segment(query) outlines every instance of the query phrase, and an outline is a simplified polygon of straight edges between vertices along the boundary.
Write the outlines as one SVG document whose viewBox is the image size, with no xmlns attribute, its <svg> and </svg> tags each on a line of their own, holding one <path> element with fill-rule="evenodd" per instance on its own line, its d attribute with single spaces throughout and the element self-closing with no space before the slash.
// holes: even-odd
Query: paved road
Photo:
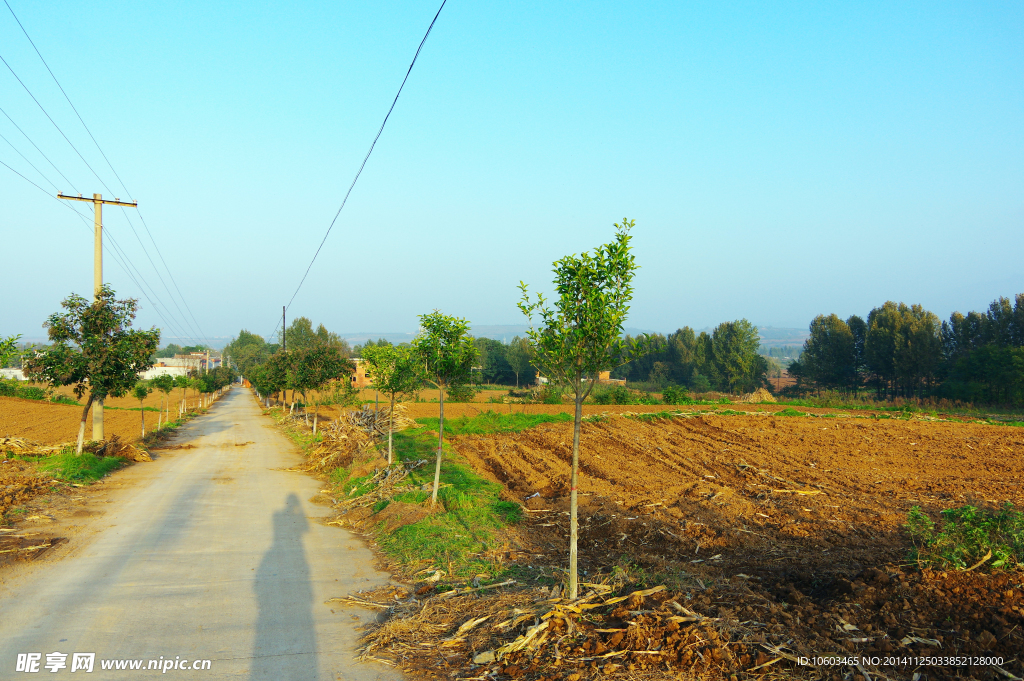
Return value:
<svg viewBox="0 0 1024 681">
<path fill-rule="evenodd" d="M 387 582 L 388 576 L 372 569 L 372 554 L 346 531 L 315 522 L 327 509 L 309 502 L 320 484 L 302 473 L 282 471 L 301 462 L 293 446 L 263 418 L 249 392 L 235 388 L 205 416 L 193 421 L 176 441 L 196 444 L 196 449 L 178 450 L 127 471 L 138 476 L 92 524 L 95 533 L 72 542 L 72 548 L 62 559 L 42 562 L 6 578 L 0 592 L 0 678 L 15 678 L 18 653 L 42 653 L 38 672 L 45 678 L 130 679 L 158 676 L 179 679 L 245 679 L 274 681 L 330 679 L 391 681 L 402 678 L 389 668 L 352 662 L 359 634 L 356 627 L 372 615 L 323 605 L 328 598 Z M 165 660 L 211 660 L 210 670 L 103 671 L 101 659 L 143 659 L 142 668 L 161 657 Z M 94 672 L 86 676 L 71 671 L 74 653 L 95 653 Z M 53 673 L 46 668 L 48 653 L 67 653 L 66 667 Z"/>
</svg>

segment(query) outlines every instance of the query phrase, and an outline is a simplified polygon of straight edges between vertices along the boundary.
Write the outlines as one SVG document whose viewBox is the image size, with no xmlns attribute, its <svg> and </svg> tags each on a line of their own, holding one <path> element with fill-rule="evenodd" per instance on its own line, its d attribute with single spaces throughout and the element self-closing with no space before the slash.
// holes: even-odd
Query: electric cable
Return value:
<svg viewBox="0 0 1024 681">
<path fill-rule="evenodd" d="M 378 141 L 406 83 L 419 55 L 437 20 L 447 1 L 443 0 L 417 48 L 403 80 L 385 117 L 346 193 L 340 206 L 330 224 L 310 263 L 285 309 L 289 308 L 305 281 L 314 263 L 336 222 Z M 277 325 L 271 335 L 277 331 Z"/>
<path fill-rule="evenodd" d="M 4 0 L 11 14 L 48 72 L 72 109 L 130 200 L 135 202 L 128 189 L 66 92 L 7 0 Z M 0 58 L 19 82 L 82 160 L 109 193 L 114 194 L 111 190 L 53 120 L 39 102 L 6 61 Z M 205 336 L 190 307 L 181 292 L 171 270 L 167 265 L 162 253 L 140 211 L 139 217 L 178 294 L 199 330 L 200 336 Z M 164 280 L 162 275 L 143 244 L 127 212 L 122 207 L 122 211 L 148 259 L 172 302 L 178 310 L 179 315 L 185 320 L 187 326 L 191 326 Z M 192 332 L 196 334 L 196 328 L 191 328 Z M 209 344 L 211 339 L 207 337 L 205 339 Z"/>
</svg>

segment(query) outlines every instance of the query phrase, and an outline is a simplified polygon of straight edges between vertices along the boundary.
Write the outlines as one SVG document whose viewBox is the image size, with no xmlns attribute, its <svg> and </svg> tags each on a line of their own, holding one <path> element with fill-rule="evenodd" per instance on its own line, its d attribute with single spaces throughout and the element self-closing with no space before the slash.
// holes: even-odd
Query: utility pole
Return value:
<svg viewBox="0 0 1024 681">
<path fill-rule="evenodd" d="M 59 192 L 56 198 L 60 199 L 90 202 L 94 203 L 94 300 L 97 300 L 103 283 L 102 274 L 102 204 L 137 207 L 137 202 L 123 202 L 119 199 L 111 200 L 103 200 L 101 194 L 95 193 L 91 199 L 83 197 L 80 193 L 77 197 L 65 195 Z M 102 399 L 95 402 L 93 408 L 93 427 L 92 440 L 97 441 L 104 440 L 103 403 Z"/>
<path fill-rule="evenodd" d="M 286 353 L 286 306 L 282 306 L 282 351 Z"/>
</svg>

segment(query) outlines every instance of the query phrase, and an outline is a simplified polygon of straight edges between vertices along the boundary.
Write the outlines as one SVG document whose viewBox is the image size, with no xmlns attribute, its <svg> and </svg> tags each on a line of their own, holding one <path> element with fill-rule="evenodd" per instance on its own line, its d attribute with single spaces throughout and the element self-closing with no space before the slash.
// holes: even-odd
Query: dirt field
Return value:
<svg viewBox="0 0 1024 681">
<path fill-rule="evenodd" d="M 83 406 L 56 404 L 43 401 L 4 397 L 0 397 L 0 436 L 19 437 L 45 444 L 55 444 L 76 440 Z M 138 410 L 138 400 L 130 398 L 114 398 L 107 401 L 106 406 L 123 408 L 104 408 L 104 428 L 106 437 L 117 435 L 124 441 L 131 442 L 139 438 L 141 430 L 141 418 Z M 157 412 L 145 411 L 147 432 L 156 428 L 158 417 Z M 158 396 L 150 395 L 145 402 L 146 407 L 161 408 L 162 393 Z M 86 438 L 91 437 L 91 412 L 87 418 Z M 177 401 L 172 397 L 170 406 L 172 419 L 176 413 Z M 127 411 L 131 407 L 136 411 Z"/>
<path fill-rule="evenodd" d="M 903 529 L 908 509 L 917 504 L 934 517 L 939 510 L 965 504 L 992 507 L 1008 501 L 1024 505 L 1020 482 L 1024 468 L 1024 432 L 1021 428 L 915 421 L 771 416 L 712 416 L 649 421 L 614 416 L 584 426 L 581 459 L 581 570 L 605 572 L 624 561 L 651 574 L 690 574 L 699 586 L 690 592 L 660 596 L 648 612 L 655 613 L 669 596 L 722 623 L 711 641 L 694 627 L 687 635 L 651 614 L 645 640 L 631 642 L 598 632 L 625 631 L 627 614 L 609 612 L 577 652 L 582 679 L 602 671 L 596 653 L 621 647 L 649 652 L 615 659 L 621 671 L 655 673 L 679 663 L 693 671 L 726 677 L 770 660 L 763 644 L 783 644 L 792 656 L 842 652 L 882 656 L 1001 655 L 1007 670 L 1021 676 L 1020 652 L 1024 649 L 1024 598 L 1021 574 L 941 573 L 904 564 L 911 544 Z M 514 435 L 453 437 L 453 447 L 479 471 L 500 482 L 531 510 L 521 531 L 520 562 L 565 566 L 572 424 L 549 424 Z M 893 678 L 999 678 L 993 668 L 917 665 L 878 667 Z M 549 679 L 552 661 L 539 655 L 508 657 L 500 672 L 514 678 Z M 783 660 L 771 670 L 838 678 L 838 670 L 802 668 Z M 705 650 L 699 661 L 692 651 Z"/>
</svg>

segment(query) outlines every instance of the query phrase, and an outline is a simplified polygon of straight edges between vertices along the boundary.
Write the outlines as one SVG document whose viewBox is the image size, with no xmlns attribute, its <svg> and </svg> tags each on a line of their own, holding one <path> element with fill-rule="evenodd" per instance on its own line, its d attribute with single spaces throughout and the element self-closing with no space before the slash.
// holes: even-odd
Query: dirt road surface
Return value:
<svg viewBox="0 0 1024 681">
<path fill-rule="evenodd" d="M 195 449 L 165 450 L 157 460 L 114 475 L 136 476 L 132 483 L 110 493 L 60 552 L 0 576 L 0 678 L 15 678 L 18 653 L 41 653 L 39 671 L 48 675 L 47 655 L 56 652 L 67 654 L 62 674 L 71 674 L 74 653 L 95 653 L 93 679 L 138 678 L 160 673 L 147 668 L 151 661 L 182 660 L 211 660 L 209 670 L 168 669 L 166 678 L 191 679 L 313 680 L 317 679 L 390 681 L 402 678 L 389 668 L 353 662 L 360 627 L 370 615 L 323 604 L 329 598 L 387 583 L 388 576 L 372 568 L 372 553 L 347 531 L 317 523 L 327 509 L 310 503 L 320 484 L 303 473 L 285 470 L 302 462 L 294 447 L 264 419 L 247 391 L 235 389 L 213 407 L 210 414 L 190 423 L 175 441 L 195 444 Z M 142 660 L 142 672 L 101 669 L 102 660 Z"/>
</svg>

